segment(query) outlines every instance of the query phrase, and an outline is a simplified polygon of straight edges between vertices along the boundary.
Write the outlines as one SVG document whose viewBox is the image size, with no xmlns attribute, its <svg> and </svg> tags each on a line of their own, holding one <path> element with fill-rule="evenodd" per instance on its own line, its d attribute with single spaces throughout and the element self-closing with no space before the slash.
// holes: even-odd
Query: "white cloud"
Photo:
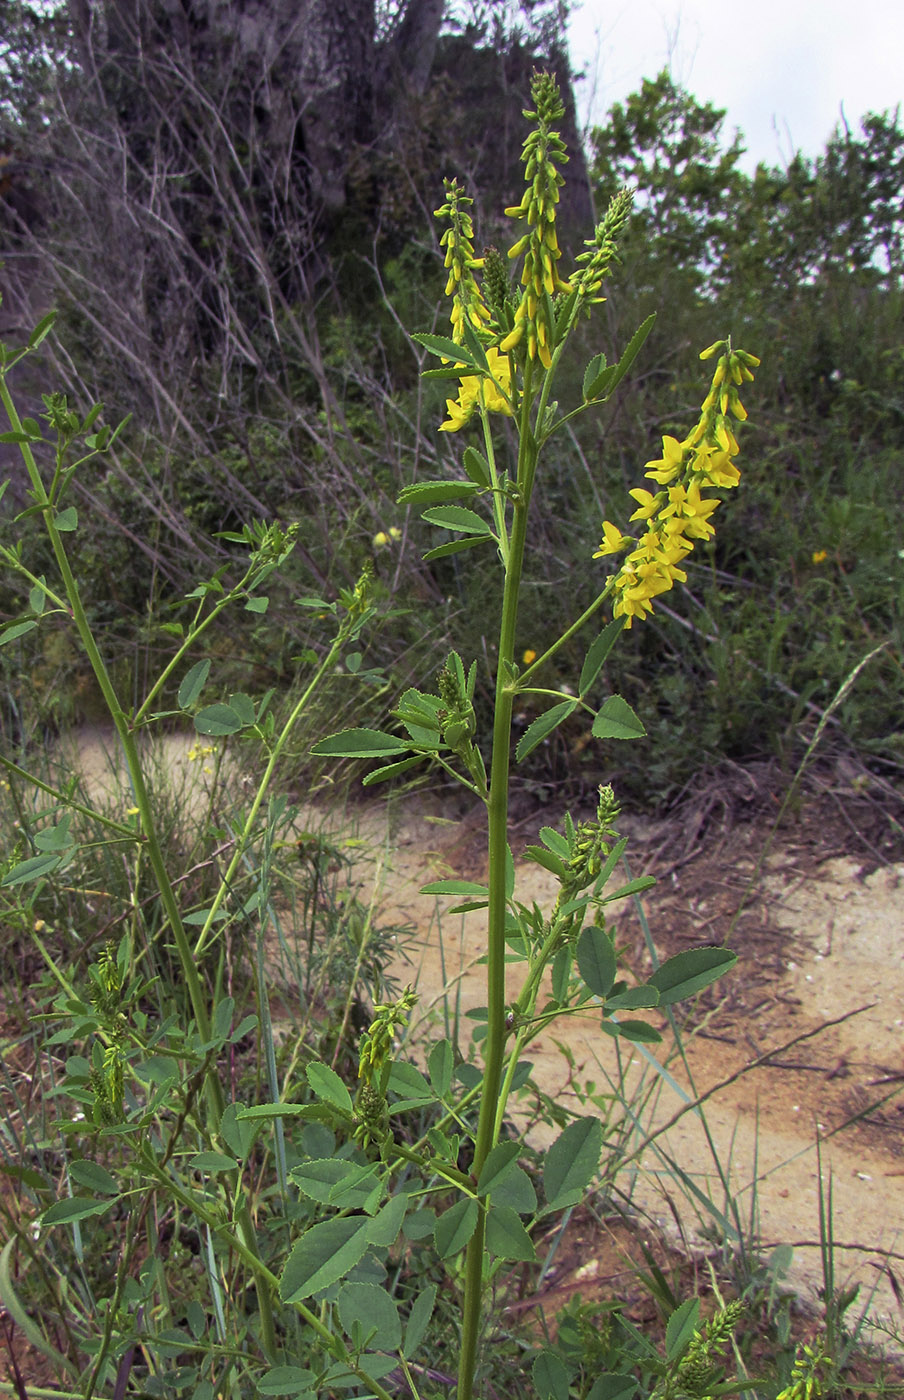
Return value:
<svg viewBox="0 0 904 1400">
<path fill-rule="evenodd" d="M 904 70 L 899 59 L 904 50 L 904 7 L 893 0 L 872 0 L 868 9 L 845 0 L 757 0 L 756 4 L 730 6 L 723 0 L 622 0 L 616 8 L 604 0 L 583 0 L 570 22 L 572 65 L 587 74 L 578 91 L 583 115 L 600 122 L 613 102 L 622 100 L 639 87 L 642 77 L 653 77 L 664 67 L 699 100 L 727 109 L 726 132 L 740 127 L 749 150 L 744 164 L 785 162 L 796 148 L 811 156 L 819 153 L 843 114 L 855 130 L 866 111 L 884 110 L 904 101 Z"/>
</svg>

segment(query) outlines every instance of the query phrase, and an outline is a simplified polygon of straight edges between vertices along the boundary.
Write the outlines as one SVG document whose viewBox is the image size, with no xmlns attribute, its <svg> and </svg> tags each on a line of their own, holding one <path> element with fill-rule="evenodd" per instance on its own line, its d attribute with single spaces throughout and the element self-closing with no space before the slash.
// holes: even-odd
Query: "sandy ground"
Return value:
<svg viewBox="0 0 904 1400">
<path fill-rule="evenodd" d="M 707 1248 L 722 1216 L 736 1209 L 744 1231 L 754 1229 L 765 1245 L 793 1244 L 792 1284 L 812 1296 L 821 1284 L 819 1253 L 820 1141 L 823 1198 L 831 1185 L 839 1286 L 856 1281 L 876 1312 L 902 1317 L 893 1286 L 904 1271 L 904 914 L 904 866 L 891 863 L 869 841 L 870 858 L 821 814 L 778 832 L 759 868 L 771 831 L 769 819 L 711 821 L 711 793 L 677 846 L 668 823 L 624 822 L 633 874 L 655 873 L 659 883 L 644 902 L 658 956 L 726 938 L 740 955 L 736 969 L 698 1002 L 686 1039 L 687 1061 L 676 1060 L 670 1035 L 654 1052 L 626 1046 L 624 1075 L 638 1097 L 639 1130 L 625 1145 L 631 1153 L 657 1133 L 616 1181 L 634 1209 L 673 1229 L 676 1214 L 689 1246 Z M 376 897 L 382 922 L 410 928 L 391 971 L 401 983 L 414 983 L 421 994 L 413 1031 L 435 1028 L 449 992 L 460 1016 L 484 1001 L 480 960 L 485 948 L 485 915 L 448 916 L 452 901 L 419 894 L 422 884 L 448 875 L 481 880 L 485 875 L 479 811 L 449 821 L 436 802 L 417 796 L 361 806 L 343 814 L 304 813 L 305 822 L 355 830 L 363 855 L 354 877 L 366 902 Z M 545 1093 L 579 1112 L 607 1111 L 607 1087 L 616 1074 L 615 1047 L 589 1015 L 546 1032 L 530 1048 L 534 1078 Z M 210 755 L 197 756 L 197 740 L 168 740 L 159 769 L 202 811 Z M 559 816 L 542 812 L 514 825 L 519 900 L 548 906 L 556 894 L 553 876 L 517 856 L 541 824 Z M 93 784 L 113 791 L 118 781 L 108 742 L 97 734 L 81 737 L 82 763 Z M 630 964 L 639 975 L 649 970 L 649 954 L 635 910 L 612 915 Z M 543 1129 L 531 1130 L 541 1146 Z"/>
<path fill-rule="evenodd" d="M 793 1244 L 792 1284 L 813 1297 L 821 1285 L 819 1199 L 831 1187 L 838 1287 L 857 1281 L 876 1312 L 901 1316 L 893 1282 L 904 1261 L 904 865 L 880 864 L 868 874 L 858 858 L 802 859 L 794 834 L 778 836 L 751 893 L 747 890 L 769 828 L 758 821 L 736 830 L 720 851 L 705 849 L 665 874 L 643 903 L 661 957 L 695 944 L 721 941 L 741 906 L 731 941 L 740 957 L 735 971 L 702 998 L 685 1039 L 688 1060 L 682 1065 L 669 1034 L 661 1047 L 626 1047 L 627 1083 L 654 1091 L 640 1113 L 642 1140 L 671 1123 L 637 1158 L 637 1175 L 619 1175 L 633 1206 L 673 1232 L 675 1211 L 691 1244 L 706 1244 L 733 1202 L 744 1232 L 754 1228 L 765 1245 Z M 383 899 L 384 915 L 418 930 L 393 972 L 418 987 L 420 1023 L 436 1022 L 446 993 L 454 991 L 462 1014 L 485 1001 L 480 960 L 485 948 L 485 915 L 444 916 L 453 899 L 419 895 L 421 884 L 449 875 L 481 879 L 479 843 L 465 824 L 433 823 L 422 808 L 400 808 L 387 830 L 378 811 L 368 809 L 363 824 L 391 848 Z M 589 1016 L 562 1022 L 531 1045 L 535 1080 L 547 1094 L 578 1112 L 592 1112 L 616 1074 L 614 1045 Z M 548 907 L 557 892 L 553 877 L 531 862 L 518 862 L 515 840 L 519 900 Z M 613 920 L 638 972 L 650 969 L 635 911 L 623 905 Z M 650 832 L 638 825 L 632 875 L 652 869 Z M 545 1140 L 543 1127 L 531 1130 L 538 1146 Z M 685 1185 L 676 1180 L 674 1163 L 687 1175 Z"/>
</svg>

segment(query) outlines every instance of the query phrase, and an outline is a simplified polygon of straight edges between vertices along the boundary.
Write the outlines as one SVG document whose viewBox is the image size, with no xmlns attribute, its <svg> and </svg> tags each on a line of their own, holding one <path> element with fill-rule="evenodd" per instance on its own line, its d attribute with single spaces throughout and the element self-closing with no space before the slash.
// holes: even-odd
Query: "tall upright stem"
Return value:
<svg viewBox="0 0 904 1400">
<path fill-rule="evenodd" d="M 512 714 L 515 694 L 512 676 L 519 596 L 531 493 L 536 465 L 536 448 L 530 428 L 532 364 L 526 363 L 521 415 L 517 489 L 508 554 L 506 559 L 496 678 L 488 817 L 489 894 L 487 968 L 487 1030 L 484 1045 L 484 1070 L 473 1169 L 476 1180 L 496 1140 L 496 1107 L 502 1080 L 506 1034 L 505 1017 L 505 954 L 507 835 Z M 484 1281 L 484 1263 L 488 1200 L 481 1198 L 477 1225 L 467 1247 L 461 1350 L 456 1400 L 472 1400 Z"/>
<path fill-rule="evenodd" d="M 135 736 L 94 637 L 61 535 L 55 524 L 53 510 L 29 443 L 19 444 L 36 501 L 43 507 L 44 519 L 75 626 L 121 743 L 139 815 L 142 837 L 175 944 L 201 1042 L 209 1041 L 211 1029 L 210 1011 L 182 919 L 181 912 L 161 848 Z M 276 1355 L 276 1338 L 269 1286 L 257 1271 L 256 1286 L 261 1322 L 261 1341 L 266 1356 L 273 1361 Z M 214 1068 L 205 1075 L 205 1093 L 213 1126 L 217 1128 L 226 1105 L 222 1085 Z M 236 1215 L 237 1232 L 251 1255 L 257 1257 L 255 1229 L 247 1206 L 241 1206 Z M 0 374 L 0 399 L 13 431 L 23 431 L 4 376 Z"/>
</svg>

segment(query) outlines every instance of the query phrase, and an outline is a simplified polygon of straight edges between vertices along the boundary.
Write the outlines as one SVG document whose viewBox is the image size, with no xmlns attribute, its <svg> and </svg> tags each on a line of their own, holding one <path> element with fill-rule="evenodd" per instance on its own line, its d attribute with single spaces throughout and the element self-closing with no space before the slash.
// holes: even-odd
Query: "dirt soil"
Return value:
<svg viewBox="0 0 904 1400">
<path fill-rule="evenodd" d="M 704 776 L 673 814 L 659 821 L 622 817 L 632 875 L 654 874 L 658 884 L 642 901 L 658 958 L 695 945 L 727 941 L 740 955 L 735 970 L 700 998 L 684 1028 L 685 1061 L 676 1056 L 670 1027 L 654 1013 L 640 1013 L 663 1028 L 667 1039 L 657 1047 L 624 1046 L 625 1082 L 636 1089 L 641 1132 L 616 1138 L 633 1161 L 616 1178 L 616 1198 L 638 1218 L 664 1229 L 700 1258 L 712 1247 L 730 1196 L 743 1232 L 755 1230 L 764 1246 L 793 1245 L 792 1286 L 813 1297 L 820 1286 L 819 1201 L 831 1185 L 839 1287 L 857 1281 L 875 1312 L 901 1320 L 904 1265 L 904 848 L 901 797 L 889 785 L 839 764 L 810 780 L 803 798 L 775 830 L 774 776 L 768 771 L 728 769 Z M 407 926 L 391 971 L 401 983 L 416 983 L 421 996 L 412 1030 L 435 1029 L 449 991 L 461 1015 L 481 1004 L 485 916 L 446 914 L 453 901 L 419 894 L 422 884 L 443 877 L 486 877 L 481 810 L 465 811 L 451 819 L 449 800 L 414 794 L 329 814 L 306 809 L 304 824 L 355 833 L 363 853 L 354 876 L 367 903 L 376 891 L 382 924 Z M 608 1083 L 616 1073 L 616 1045 L 588 1015 L 541 1036 L 530 1048 L 534 1078 L 545 1094 L 578 1113 L 609 1113 Z M 620 1271 L 626 1254 L 583 1225 L 561 1250 L 543 1284 L 546 1289 L 586 1289 Z M 542 823 L 559 823 L 561 812 L 525 802 L 511 825 L 520 901 L 550 906 L 557 889 L 552 875 L 519 856 Z M 609 906 L 627 962 L 640 977 L 650 971 L 651 955 L 636 908 Z M 85 768 L 104 786 L 111 781 L 107 745 L 96 735 L 81 745 Z M 203 766 L 188 763 L 189 742 L 175 741 L 167 749 L 165 769 L 203 783 Z M 543 1128 L 532 1126 L 532 1141 L 544 1146 Z"/>
<path fill-rule="evenodd" d="M 644 911 L 659 959 L 698 944 L 728 942 L 740 956 L 735 970 L 700 998 L 683 1030 L 686 1058 L 682 1063 L 665 1018 L 642 1012 L 667 1036 L 661 1047 L 626 1047 L 627 1079 L 638 1091 L 655 1086 L 641 1114 L 646 1136 L 659 1131 L 637 1160 L 635 1180 L 623 1168 L 616 1185 L 627 1193 L 624 1203 L 698 1252 L 711 1246 L 732 1198 L 742 1235 L 755 1230 L 766 1249 L 785 1243 L 795 1248 L 788 1282 L 812 1299 L 820 1287 L 820 1195 L 831 1196 L 838 1288 L 858 1281 L 874 1312 L 901 1320 L 904 1233 L 904 872 L 899 805 L 840 769 L 812 781 L 798 809 L 774 831 L 777 805 L 762 774 L 729 770 L 685 803 L 677 817 L 655 822 L 622 819 L 633 875 L 653 873 L 658 885 L 643 897 Z M 392 970 L 402 982 L 417 981 L 420 1023 L 435 1021 L 446 992 L 456 990 L 462 1014 L 483 1002 L 481 958 L 485 948 L 485 914 L 444 915 L 454 900 L 419 895 L 420 885 L 445 876 L 486 877 L 478 812 L 451 823 L 418 798 L 397 804 L 390 819 L 368 807 L 360 817 L 364 830 L 389 842 L 382 904 L 384 917 L 417 930 Z M 615 1047 L 590 1016 L 562 1023 L 531 1045 L 534 1078 L 548 1095 L 578 1112 L 605 1111 L 608 1079 L 615 1074 Z M 553 813 L 539 813 L 515 823 L 512 833 L 521 902 L 549 906 L 557 891 L 553 876 L 517 855 Z M 626 903 L 612 917 L 629 963 L 640 976 L 650 971 L 651 958 L 637 912 Z M 545 1143 L 543 1125 L 530 1129 L 537 1146 Z M 604 1267 L 585 1258 L 578 1270 Z M 714 1151 L 728 1180 L 716 1173 Z"/>
</svg>

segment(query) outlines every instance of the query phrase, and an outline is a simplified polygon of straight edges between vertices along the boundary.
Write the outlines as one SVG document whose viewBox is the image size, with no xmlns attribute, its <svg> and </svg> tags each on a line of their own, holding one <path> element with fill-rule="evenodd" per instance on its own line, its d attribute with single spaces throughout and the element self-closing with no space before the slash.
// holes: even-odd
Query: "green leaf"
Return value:
<svg viewBox="0 0 904 1400">
<path fill-rule="evenodd" d="M 76 530 L 78 525 L 78 514 L 75 507 L 69 507 L 56 515 L 53 522 L 56 529 L 61 532 L 72 532 Z"/>
<path fill-rule="evenodd" d="M 314 745 L 310 752 L 319 756 L 373 758 L 384 757 L 408 752 L 410 746 L 406 740 L 378 731 L 366 728 L 352 728 L 331 735 Z"/>
<path fill-rule="evenodd" d="M 51 330 L 54 324 L 57 314 L 56 310 L 53 310 L 40 319 L 31 334 L 28 342 L 29 348 L 33 350 L 40 345 Z"/>
<path fill-rule="evenodd" d="M 378 1248 L 390 1248 L 397 1238 L 404 1222 L 410 1201 L 408 1196 L 401 1192 L 389 1200 L 368 1222 L 366 1229 L 368 1243 Z"/>
<path fill-rule="evenodd" d="M 206 736 L 226 736 L 239 732 L 243 726 L 241 718 L 229 704 L 217 703 L 204 708 L 194 716 L 194 726 L 197 732 Z"/>
<path fill-rule="evenodd" d="M 372 1344 L 383 1351 L 394 1352 L 401 1346 L 402 1334 L 401 1322 L 395 1301 L 386 1290 L 371 1283 L 348 1282 L 341 1288 L 336 1303 L 341 1323 L 346 1333 L 355 1343 L 363 1345 L 372 1339 Z M 356 1326 L 359 1330 L 356 1338 Z"/>
<path fill-rule="evenodd" d="M 4 645 L 20 637 L 25 635 L 35 628 L 37 624 L 35 620 L 31 619 L 26 621 L 15 623 L 7 627 L 0 635 L 0 646 Z"/>
<path fill-rule="evenodd" d="M 320 1100 L 329 1103 L 348 1114 L 353 1114 L 353 1104 L 349 1091 L 340 1076 L 330 1067 L 315 1061 L 306 1066 L 306 1077 L 313 1092 Z"/>
<path fill-rule="evenodd" d="M 177 703 L 181 709 L 189 709 L 199 697 L 208 678 L 212 662 L 206 658 L 199 661 L 192 666 L 183 679 L 177 695 Z"/>
<path fill-rule="evenodd" d="M 578 688 L 579 695 L 585 695 L 595 680 L 624 626 L 624 619 L 620 617 L 610 622 L 601 632 L 589 648 L 582 667 Z"/>
<path fill-rule="evenodd" d="M 637 1381 L 633 1376 L 615 1373 L 604 1373 L 596 1378 L 587 1396 L 587 1400 L 631 1400 L 637 1388 Z"/>
<path fill-rule="evenodd" d="M 563 1362 L 556 1353 L 548 1349 L 544 1349 L 535 1358 L 532 1365 L 532 1376 L 539 1400 L 569 1400 L 569 1374 Z"/>
<path fill-rule="evenodd" d="M 487 1218 L 486 1239 L 486 1247 L 489 1252 L 505 1260 L 529 1262 L 536 1260 L 536 1252 L 532 1242 L 516 1211 L 505 1205 L 498 1205 L 494 1203 L 491 1207 Z"/>
<path fill-rule="evenodd" d="M 424 755 L 417 754 L 397 762 L 384 766 L 365 775 L 362 780 L 362 786 L 370 786 L 385 780 L 389 780 L 411 768 L 423 760 Z"/>
<path fill-rule="evenodd" d="M 654 1044 L 660 1043 L 662 1039 L 661 1033 L 645 1022 L 634 1020 L 626 1020 L 619 1023 L 603 1021 L 601 1028 L 608 1033 L 622 1036 L 631 1043 Z"/>
<path fill-rule="evenodd" d="M 72 839 L 70 835 L 71 813 L 66 813 L 58 824 L 44 828 L 34 836 L 34 844 L 41 851 L 60 853 L 64 851 L 72 845 Z"/>
<path fill-rule="evenodd" d="M 633 710 L 621 696 L 613 695 L 604 702 L 592 726 L 592 735 L 597 738 L 630 740 L 642 737 L 646 734 L 645 727 Z"/>
<path fill-rule="evenodd" d="M 566 879 L 568 874 L 567 868 L 563 860 L 545 847 L 530 845 L 525 850 L 525 856 L 557 876 L 561 879 Z"/>
<path fill-rule="evenodd" d="M 448 879 L 433 882 L 421 887 L 420 894 L 449 895 L 459 896 L 472 895 L 483 898 L 489 898 L 488 886 L 465 880 Z"/>
<path fill-rule="evenodd" d="M 522 736 L 516 748 L 516 761 L 520 762 L 560 724 L 574 711 L 578 703 L 576 699 L 570 699 L 554 706 L 534 720 Z"/>
<path fill-rule="evenodd" d="M 431 334 L 418 333 L 411 337 L 431 353 L 448 360 L 455 364 L 465 364 L 479 370 L 481 367 L 478 361 L 466 347 L 459 345 L 451 339 Z"/>
<path fill-rule="evenodd" d="M 195 1154 L 190 1160 L 188 1166 L 196 1170 L 216 1174 L 226 1171 L 231 1171 L 236 1169 L 238 1165 L 237 1161 L 233 1158 L 217 1152 L 206 1151 Z"/>
<path fill-rule="evenodd" d="M 422 518 L 430 524 L 450 530 L 471 535 L 488 536 L 492 534 L 491 525 L 475 512 L 464 507 L 449 505 L 431 508 L 423 512 Z"/>
<path fill-rule="evenodd" d="M 32 612 L 39 616 L 43 613 L 47 602 L 47 596 L 43 587 L 36 585 L 29 590 L 29 606 Z M 40 583 L 44 582 L 43 575 L 42 577 Z"/>
<path fill-rule="evenodd" d="M 521 1149 L 519 1142 L 505 1141 L 497 1144 L 487 1156 L 479 1176 L 477 1187 L 478 1196 L 483 1196 L 495 1191 L 505 1178 L 515 1166 Z"/>
<path fill-rule="evenodd" d="M 454 1065 L 454 1052 L 451 1043 L 447 1038 L 436 1043 L 431 1049 L 428 1059 L 428 1070 L 431 1083 L 437 1097 L 442 1098 L 448 1093 L 451 1086 L 452 1076 Z"/>
<path fill-rule="evenodd" d="M 103 1215 L 118 1197 L 101 1202 L 85 1197 L 76 1196 L 57 1201 L 45 1211 L 40 1218 L 42 1224 L 47 1225 L 73 1222 L 90 1217 Z"/>
<path fill-rule="evenodd" d="M 183 923 L 192 926 L 204 926 L 211 917 L 212 909 L 208 908 L 192 911 L 183 916 Z M 222 922 L 228 918 L 228 911 L 221 908 L 213 914 L 212 923 Z"/>
<path fill-rule="evenodd" d="M 656 884 L 656 878 L 652 876 L 645 876 L 635 878 L 612 893 L 606 895 L 599 900 L 601 904 L 616 901 L 650 888 Z"/>
<path fill-rule="evenodd" d="M 398 498 L 398 505 L 442 504 L 475 495 L 481 488 L 472 481 L 462 481 L 444 480 L 419 483 L 404 487 Z"/>
<path fill-rule="evenodd" d="M 547 1152 L 544 1164 L 543 1177 L 544 1190 L 548 1204 L 556 1209 L 562 1209 L 578 1203 L 597 1174 L 603 1145 L 603 1128 L 599 1120 L 591 1117 L 578 1118 L 566 1127 Z"/>
<path fill-rule="evenodd" d="M 567 839 L 554 828 L 547 826 L 542 826 L 539 832 L 540 837 L 546 847 L 566 862 L 571 856 L 571 848 Z"/>
<path fill-rule="evenodd" d="M 322 1204 L 329 1204 L 341 1209 L 374 1209 L 378 1201 L 381 1190 L 375 1169 L 332 1157 L 323 1159 L 306 1160 L 290 1170 L 290 1178 L 304 1195 Z"/>
<path fill-rule="evenodd" d="M 47 853 L 27 858 L 12 867 L 3 878 L 0 884 L 5 887 L 21 884 L 37 879 L 48 874 L 61 864 L 62 858 L 59 854 Z"/>
<path fill-rule="evenodd" d="M 435 1304 L 437 1289 L 436 1284 L 430 1284 L 417 1295 L 411 1307 L 404 1335 L 403 1354 L 410 1359 L 414 1355 L 425 1338 Z"/>
<path fill-rule="evenodd" d="M 270 600 L 268 596 L 258 596 L 247 599 L 244 610 L 253 614 L 262 615 L 266 613 L 268 609 Z"/>
<path fill-rule="evenodd" d="M 400 1102 L 394 1103 L 390 1106 L 390 1113 L 396 1113 L 434 1102 L 436 1097 L 434 1092 L 425 1077 L 417 1067 L 405 1061 L 394 1061 L 391 1066 L 387 1085 L 387 1089 L 400 1096 Z"/>
<path fill-rule="evenodd" d="M 314 1387 L 317 1381 L 317 1374 L 309 1369 L 288 1365 L 272 1367 L 256 1380 L 256 1389 L 259 1394 L 265 1396 L 282 1396 L 291 1397 L 295 1400 L 306 1400 L 306 1396 L 315 1396 Z M 194 1393 L 198 1397 L 200 1388 Z"/>
<path fill-rule="evenodd" d="M 479 1214 L 479 1207 L 477 1201 L 471 1198 L 462 1198 L 438 1217 L 434 1229 L 434 1238 L 439 1258 L 447 1258 L 464 1249 L 475 1230 Z"/>
<path fill-rule="evenodd" d="M 254 724 L 256 716 L 256 708 L 253 700 L 247 694 L 240 692 L 229 696 L 229 706 L 239 717 L 244 728 Z"/>
<path fill-rule="evenodd" d="M 473 447 L 467 447 L 463 455 L 463 466 L 470 480 L 477 486 L 484 489 L 489 487 L 491 483 L 490 472 L 488 462 L 478 450 Z"/>
<path fill-rule="evenodd" d="M 577 963 L 582 979 L 593 993 L 602 998 L 607 997 L 615 981 L 617 973 L 617 964 L 615 952 L 610 938 L 604 929 L 589 924 L 582 932 L 577 945 Z"/>
<path fill-rule="evenodd" d="M 219 1130 L 220 1136 L 239 1161 L 243 1161 L 252 1149 L 258 1131 L 253 1124 L 243 1120 L 238 1116 L 246 1106 L 240 1103 L 227 1104 L 220 1119 Z"/>
<path fill-rule="evenodd" d="M 700 1302 L 696 1296 L 685 1300 L 669 1317 L 666 1330 L 666 1356 L 669 1361 L 677 1360 L 686 1349 L 694 1335 L 699 1321 Z"/>
<path fill-rule="evenodd" d="M 607 997 L 604 1008 L 607 1015 L 614 1011 L 623 1009 L 628 1010 L 651 1008 L 659 1005 L 659 994 L 655 988 L 647 986 L 637 986 L 626 990 L 613 996 Z"/>
<path fill-rule="evenodd" d="M 705 946 L 680 953 L 669 959 L 658 968 L 649 979 L 649 984 L 659 990 L 661 1006 L 669 1005 L 693 995 L 719 978 L 737 963 L 737 955 L 725 947 L 715 946 Z"/>
<path fill-rule="evenodd" d="M 533 1215 L 537 1208 L 537 1196 L 529 1176 L 521 1167 L 515 1166 L 493 1190 L 493 1208 L 504 1206 L 511 1208 L 519 1215 Z"/>
<path fill-rule="evenodd" d="M 656 313 L 652 313 L 641 325 L 635 333 L 619 360 L 615 370 L 615 374 L 606 386 L 607 396 L 611 394 L 624 377 L 634 362 L 651 331 L 656 319 Z"/>
<path fill-rule="evenodd" d="M 448 542 L 430 550 L 422 556 L 424 561 L 430 561 L 448 556 L 483 545 L 490 539 L 495 537 L 489 533 L 478 536 L 472 536 Z"/>
<path fill-rule="evenodd" d="M 302 1235 L 290 1252 L 279 1281 L 279 1296 L 285 1304 L 302 1300 L 324 1290 L 344 1277 L 362 1258 L 367 1248 L 366 1228 L 369 1221 L 365 1217 L 354 1215 L 331 1219 L 316 1225 Z"/>
<path fill-rule="evenodd" d="M 596 386 L 601 379 L 607 367 L 607 356 L 602 352 L 593 356 L 585 369 L 582 386 L 582 393 L 584 402 L 589 402 L 596 397 L 598 390 Z"/>
<path fill-rule="evenodd" d="M 77 1159 L 69 1163 L 69 1176 L 78 1184 L 87 1188 L 96 1195 L 107 1196 L 118 1196 L 121 1192 L 114 1177 L 104 1168 L 95 1162 L 84 1159 Z"/>
<path fill-rule="evenodd" d="M 461 323 L 465 341 L 475 361 L 484 372 L 489 373 L 489 364 L 485 350 L 468 319 L 464 318 Z"/>
</svg>

